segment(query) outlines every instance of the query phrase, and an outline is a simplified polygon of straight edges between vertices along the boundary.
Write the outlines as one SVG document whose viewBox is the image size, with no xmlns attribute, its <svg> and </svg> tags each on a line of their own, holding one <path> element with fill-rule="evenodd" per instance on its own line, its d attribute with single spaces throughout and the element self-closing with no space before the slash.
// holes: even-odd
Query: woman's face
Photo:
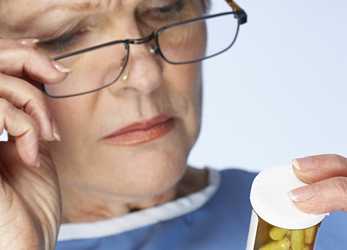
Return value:
<svg viewBox="0 0 347 250">
<path fill-rule="evenodd" d="M 149 52 L 149 44 L 131 45 L 129 61 L 125 71 L 129 77 L 122 77 L 114 84 L 97 92 L 81 96 L 62 99 L 47 98 L 47 103 L 57 123 L 63 141 L 50 145 L 50 150 L 57 166 L 61 184 L 67 187 L 77 187 L 111 193 L 135 199 L 159 194 L 173 187 L 182 176 L 185 170 L 188 155 L 199 134 L 201 110 L 201 64 L 172 65 L 166 62 L 159 56 Z M 38 38 L 44 42 L 37 46 L 42 52 L 52 56 L 117 39 L 138 38 L 147 35 L 153 30 L 166 24 L 202 14 L 203 9 L 201 0 L 116 0 L 110 1 L 82 0 L 0 0 L 0 9 L 1 37 L 12 38 Z M 112 56 L 113 48 L 109 47 L 103 51 L 82 55 L 70 62 L 72 71 L 64 82 L 54 87 L 58 90 L 89 83 L 103 84 L 112 72 L 108 66 L 114 64 L 118 56 Z M 168 37 L 165 42 L 170 53 L 178 58 L 194 50 L 203 55 L 206 44 L 206 29 L 202 25 L 199 30 L 188 32 L 184 36 Z M 168 118 L 168 121 L 145 131 L 140 131 L 124 134 L 111 140 L 104 137 L 129 125 L 150 120 L 155 117 Z"/>
</svg>

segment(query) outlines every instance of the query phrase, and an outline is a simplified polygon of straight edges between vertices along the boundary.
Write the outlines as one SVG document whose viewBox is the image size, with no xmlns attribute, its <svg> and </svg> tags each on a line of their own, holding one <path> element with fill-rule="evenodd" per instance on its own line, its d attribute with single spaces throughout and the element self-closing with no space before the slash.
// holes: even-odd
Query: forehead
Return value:
<svg viewBox="0 0 347 250">
<path fill-rule="evenodd" d="M 93 10 L 107 7 L 109 8 L 113 7 L 121 2 L 121 0 L 0 0 L 0 18 L 6 14 L 5 16 L 13 21 L 18 21 L 28 19 L 33 17 L 36 15 L 55 10 L 85 11 Z M 127 0 L 127 2 L 134 2 L 134 0 Z"/>
<path fill-rule="evenodd" d="M 44 22 L 53 23 L 57 23 L 63 19 L 76 14 L 76 12 L 89 12 L 97 10 L 99 11 L 113 9 L 123 3 L 133 4 L 144 0 L 0 0 L 0 30 L 2 34 L 6 34 L 14 32 L 19 33 L 24 32 L 37 21 L 42 17 L 46 17 L 43 22 L 40 20 L 40 26 L 45 26 Z"/>
<path fill-rule="evenodd" d="M 150 5 L 159 6 L 165 3 L 171 3 L 176 0 L 0 0 L 0 37 L 24 37 L 42 33 L 59 26 L 63 23 L 70 23 L 78 17 L 82 17 L 84 13 L 107 12 L 118 9 L 127 10 L 125 9 L 131 10 L 141 5 L 152 6 Z M 186 1 L 201 1 L 199 0 L 183 0 Z"/>
</svg>

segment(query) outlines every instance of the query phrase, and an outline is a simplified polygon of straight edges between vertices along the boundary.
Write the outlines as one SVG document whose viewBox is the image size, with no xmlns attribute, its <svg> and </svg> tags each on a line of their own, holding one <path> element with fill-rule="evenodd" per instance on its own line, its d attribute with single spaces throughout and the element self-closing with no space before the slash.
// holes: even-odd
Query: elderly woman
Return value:
<svg viewBox="0 0 347 250">
<path fill-rule="evenodd" d="M 199 134 L 201 119 L 202 90 L 201 61 L 227 51 L 235 42 L 240 26 L 247 21 L 246 12 L 231 0 L 226 1 L 229 9 L 214 15 L 207 13 L 210 2 L 199 0 L 0 0 L 0 127 L 8 131 L 9 141 L 0 145 L 1 180 L 0 193 L 0 250 L 78 250 L 141 249 L 216 250 L 245 248 L 250 216 L 249 190 L 254 174 L 239 170 L 218 171 L 208 167 L 200 169 L 187 165 L 187 158 Z M 297 175 L 311 185 L 294 191 L 291 196 L 299 208 L 307 212 L 318 213 L 347 210 L 347 158 L 335 155 L 319 155 L 296 160 L 294 165 Z M 347 218 L 342 212 L 330 217 L 324 228 L 332 233 L 322 239 L 317 249 L 346 249 Z M 206 27 L 213 23 L 227 27 L 225 34 L 215 34 Z M 343 227 L 338 231 L 332 228 Z"/>
</svg>

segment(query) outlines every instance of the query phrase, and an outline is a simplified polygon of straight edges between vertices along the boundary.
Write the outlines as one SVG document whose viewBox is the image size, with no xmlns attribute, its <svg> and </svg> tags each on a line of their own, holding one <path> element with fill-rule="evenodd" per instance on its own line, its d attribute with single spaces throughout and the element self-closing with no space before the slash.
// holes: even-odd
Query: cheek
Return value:
<svg viewBox="0 0 347 250">
<path fill-rule="evenodd" d="M 59 131 L 65 139 L 75 137 L 79 135 L 79 130 L 81 133 L 85 132 L 88 123 L 88 117 L 90 113 L 90 105 L 88 105 L 89 102 L 85 100 L 87 96 L 83 97 L 75 98 L 68 99 L 70 98 L 64 99 L 50 100 L 48 103 L 49 108 L 53 116 L 57 123 Z M 84 127 L 85 129 L 80 129 Z"/>
<path fill-rule="evenodd" d="M 165 82 L 168 82 L 170 90 L 168 91 L 175 92 L 182 97 L 186 97 L 192 100 L 199 98 L 199 94 L 201 90 L 202 85 L 201 66 L 200 62 L 195 64 L 178 65 L 169 65 L 166 74 L 166 78 L 170 78 Z"/>
<path fill-rule="evenodd" d="M 166 76 L 170 78 L 166 81 L 169 89 L 167 90 L 173 107 L 179 115 L 183 122 L 185 134 L 191 140 L 189 141 L 194 141 L 198 135 L 200 130 L 201 115 L 202 93 L 202 88 L 201 65 L 200 63 L 196 64 L 191 64 L 176 66 L 168 66 L 169 68 Z"/>
</svg>

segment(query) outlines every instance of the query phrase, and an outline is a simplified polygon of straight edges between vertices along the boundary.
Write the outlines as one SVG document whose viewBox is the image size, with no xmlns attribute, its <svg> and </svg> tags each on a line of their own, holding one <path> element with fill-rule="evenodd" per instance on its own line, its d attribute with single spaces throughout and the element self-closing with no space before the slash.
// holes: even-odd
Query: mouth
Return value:
<svg viewBox="0 0 347 250">
<path fill-rule="evenodd" d="M 131 124 L 112 133 L 103 138 L 105 140 L 109 143 L 120 146 L 134 146 L 146 143 L 160 138 L 164 136 L 170 132 L 174 127 L 175 119 L 166 115 L 161 115 L 145 121 L 138 122 Z"/>
</svg>

